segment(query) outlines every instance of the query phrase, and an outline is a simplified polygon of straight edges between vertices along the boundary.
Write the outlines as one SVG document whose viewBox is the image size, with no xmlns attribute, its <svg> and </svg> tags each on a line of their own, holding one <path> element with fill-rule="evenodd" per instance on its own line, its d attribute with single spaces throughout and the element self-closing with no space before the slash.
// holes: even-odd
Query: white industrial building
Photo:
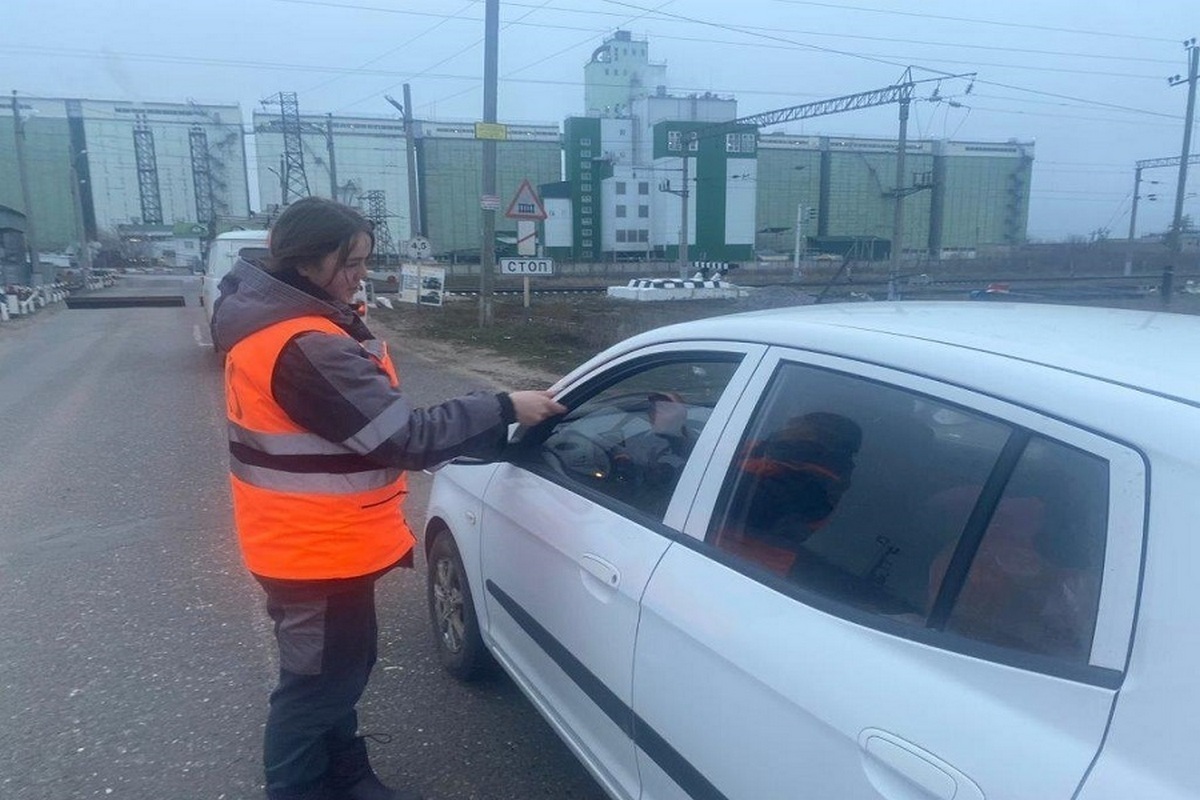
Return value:
<svg viewBox="0 0 1200 800">
<path fill-rule="evenodd" d="M 245 216 L 249 211 L 242 114 L 237 104 L 159 103 L 18 96 L 18 113 L 25 132 L 24 147 L 33 215 L 40 249 L 51 250 L 74 247 L 84 235 L 93 241 L 102 233 L 115 233 L 119 225 L 195 223 L 208 224 L 217 215 Z M 0 137 L 0 203 L 23 209 L 13 136 Z"/>
</svg>

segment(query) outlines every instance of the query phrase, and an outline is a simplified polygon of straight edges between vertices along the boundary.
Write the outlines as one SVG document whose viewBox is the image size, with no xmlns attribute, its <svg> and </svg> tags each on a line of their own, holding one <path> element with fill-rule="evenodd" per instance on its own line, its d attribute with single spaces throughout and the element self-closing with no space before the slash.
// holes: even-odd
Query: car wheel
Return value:
<svg viewBox="0 0 1200 800">
<path fill-rule="evenodd" d="M 466 573 L 459 551 L 450 532 L 443 530 L 437 533 L 429 552 L 427 583 L 427 598 L 435 644 L 442 667 L 459 680 L 470 681 L 488 672 L 493 663 L 483 643 Z"/>
</svg>

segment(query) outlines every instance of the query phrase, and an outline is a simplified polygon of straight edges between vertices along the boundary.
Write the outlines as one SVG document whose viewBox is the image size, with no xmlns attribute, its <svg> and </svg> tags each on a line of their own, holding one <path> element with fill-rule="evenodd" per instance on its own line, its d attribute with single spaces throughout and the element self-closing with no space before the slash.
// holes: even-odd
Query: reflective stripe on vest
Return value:
<svg viewBox="0 0 1200 800">
<path fill-rule="evenodd" d="M 274 400 L 270 380 L 281 350 L 296 335 L 311 332 L 350 336 L 328 319 L 313 316 L 284 321 L 252 334 L 231 348 L 226 361 L 226 391 L 231 480 L 237 529 L 243 556 L 252 572 L 266 577 L 290 579 L 319 579 L 353 577 L 372 573 L 397 563 L 411 550 L 415 541 L 399 510 L 407 490 L 401 469 L 382 467 L 359 455 L 382 444 L 388 423 L 408 405 L 400 401 L 344 442 L 331 442 L 298 426 Z M 360 344 L 394 387 L 399 383 L 384 342 L 372 340 Z"/>
</svg>

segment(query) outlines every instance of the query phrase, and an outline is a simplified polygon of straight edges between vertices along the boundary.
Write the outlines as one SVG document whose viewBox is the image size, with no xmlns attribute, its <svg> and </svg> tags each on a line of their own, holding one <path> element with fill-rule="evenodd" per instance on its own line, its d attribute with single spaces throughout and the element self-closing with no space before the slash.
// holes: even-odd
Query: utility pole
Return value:
<svg viewBox="0 0 1200 800">
<path fill-rule="evenodd" d="M 415 139 L 414 122 L 412 110 L 411 88 L 406 82 L 403 86 L 404 110 L 404 124 L 406 140 L 406 148 L 408 164 L 407 177 L 410 208 L 409 212 L 410 220 L 410 238 L 415 238 L 422 233 L 417 183 Z"/>
<path fill-rule="evenodd" d="M 325 135 L 327 148 L 331 197 L 335 202 L 339 202 L 335 152 L 334 145 L 332 113 L 326 113 Z"/>
<path fill-rule="evenodd" d="M 681 214 L 680 239 L 678 253 L 678 268 L 680 280 L 685 280 L 689 277 L 688 272 L 688 249 L 689 227 L 688 221 L 689 203 L 689 174 L 687 152 L 687 141 L 683 144 L 682 171 L 682 188 L 672 190 L 669 178 L 659 184 L 659 190 L 680 197 L 681 201 Z"/>
<path fill-rule="evenodd" d="M 25 215 L 25 242 L 30 254 L 29 271 L 22 276 L 27 283 L 32 283 L 32 277 L 36 274 L 40 275 L 40 264 L 35 223 L 31 200 L 30 188 L 24 151 L 25 135 L 24 123 L 20 116 L 16 90 L 12 94 L 12 109 L 14 124 L 15 150 Z"/>
<path fill-rule="evenodd" d="M 1140 185 L 1142 178 L 1142 165 L 1138 164 L 1135 169 L 1135 179 L 1130 218 L 1130 224 L 1128 238 L 1128 245 L 1124 269 L 1124 276 L 1128 277 L 1132 275 L 1133 249 L 1135 237 L 1137 212 L 1139 199 Z"/>
<path fill-rule="evenodd" d="M 485 15 L 484 102 L 483 114 L 485 123 L 495 124 L 497 120 L 498 81 L 499 0 L 486 0 Z M 495 209 L 482 209 L 483 223 L 483 237 L 480 261 L 480 288 L 479 327 L 490 327 L 493 320 L 493 294 L 495 259 Z M 496 140 L 486 137 L 482 142 L 482 196 L 489 197 L 496 196 L 496 163 L 497 159 Z"/>
<path fill-rule="evenodd" d="M 403 87 L 404 104 L 402 105 L 389 95 L 385 95 L 385 99 L 402 114 L 405 134 L 410 227 L 410 240 L 421 235 L 421 231 L 417 185 L 414 120 L 411 112 L 412 106 L 410 85 L 406 83 Z"/>
<path fill-rule="evenodd" d="M 77 263 L 85 279 L 90 275 L 92 265 L 90 249 L 88 242 L 82 207 L 82 197 L 81 178 L 78 168 L 78 160 L 87 154 L 87 150 L 82 150 L 73 156 L 70 168 L 70 177 L 72 188 L 72 198 L 78 239 L 79 253 Z"/>
<path fill-rule="evenodd" d="M 1200 76 L 1200 48 L 1195 37 L 1184 42 L 1185 47 L 1189 53 L 1189 70 L 1186 78 L 1177 75 L 1170 79 L 1170 84 L 1174 86 L 1187 82 L 1189 86 L 1184 126 L 1183 144 L 1178 173 L 1178 179 L 1173 220 L 1170 237 L 1171 251 L 1176 254 L 1182 253 L 1182 219 L 1192 132 L 1196 98 L 1197 83 Z"/>
<path fill-rule="evenodd" d="M 689 161 L 686 142 L 682 162 L 682 186 L 679 194 L 681 198 L 681 218 L 679 256 L 679 276 L 681 280 L 686 280 L 689 276 Z"/>
<path fill-rule="evenodd" d="M 898 284 L 903 247 L 903 202 L 905 194 L 904 180 L 906 163 L 907 131 L 910 107 L 910 101 L 907 97 L 899 101 L 899 133 L 895 187 L 895 199 L 888 288 L 888 300 L 895 300 L 899 298 Z M 911 71 L 906 71 L 903 82 L 911 82 Z"/>
</svg>

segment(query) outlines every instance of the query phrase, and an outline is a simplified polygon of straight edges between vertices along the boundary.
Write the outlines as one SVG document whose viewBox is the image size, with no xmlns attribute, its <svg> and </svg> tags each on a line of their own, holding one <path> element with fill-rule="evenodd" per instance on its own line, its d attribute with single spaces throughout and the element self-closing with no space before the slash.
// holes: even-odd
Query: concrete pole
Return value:
<svg viewBox="0 0 1200 800">
<path fill-rule="evenodd" d="M 801 275 L 801 256 L 802 226 L 804 207 L 802 204 L 798 204 L 797 209 L 795 227 L 795 237 L 793 262 L 794 270 L 794 277 L 799 278 Z"/>
<path fill-rule="evenodd" d="M 35 222 L 32 205 L 30 188 L 24 151 L 25 137 L 24 123 L 20 116 L 17 92 L 12 90 L 12 110 L 14 125 L 15 150 L 25 216 L 25 242 L 30 254 L 30 261 L 28 271 L 22 268 L 22 278 L 26 284 L 31 284 L 33 275 L 41 273 Z"/>
<path fill-rule="evenodd" d="M 1178 174 L 1177 188 L 1171 236 L 1171 250 L 1178 255 L 1182 248 L 1182 230 L 1181 230 L 1187 175 L 1196 98 L 1197 81 L 1200 76 L 1200 48 L 1193 38 L 1189 47 L 1190 62 L 1187 81 L 1189 85 L 1184 127 L 1183 145 Z"/>
<path fill-rule="evenodd" d="M 339 203 L 339 191 L 337 175 L 333 131 L 332 113 L 327 113 L 326 118 L 325 134 L 327 149 L 330 184 L 331 199 Z"/>
<path fill-rule="evenodd" d="M 1135 178 L 1129 228 L 1127 252 L 1124 268 L 1124 275 L 1129 278 L 1132 274 L 1133 250 L 1136 232 L 1136 222 L 1142 174 L 1142 167 L 1138 165 L 1135 169 Z"/>
<path fill-rule="evenodd" d="M 498 91 L 498 60 L 499 0 L 486 0 L 485 15 L 484 102 L 483 114 L 485 123 L 495 123 L 497 119 Z M 479 327 L 490 327 L 493 321 L 493 300 L 494 272 L 496 267 L 495 246 L 495 209 L 483 209 L 482 241 L 480 264 L 480 286 Z M 486 137 L 482 142 L 482 196 L 495 196 L 497 191 L 496 182 L 496 140 Z"/>
<path fill-rule="evenodd" d="M 403 86 L 403 106 L 404 124 L 408 165 L 407 173 L 410 225 L 410 239 L 421 235 L 420 213 L 416 166 L 415 136 L 410 85 L 406 83 Z"/>
<path fill-rule="evenodd" d="M 903 209 L 907 138 L 907 128 L 909 116 L 909 101 L 903 99 L 900 103 L 899 120 L 900 120 L 895 189 L 895 197 L 890 272 L 888 286 L 888 300 L 895 300 L 899 298 L 898 284 L 903 248 L 903 226 L 904 222 Z"/>
<path fill-rule="evenodd" d="M 72 191 L 72 196 L 78 240 L 79 251 L 78 263 L 85 281 L 90 274 L 91 268 L 91 256 L 86 233 L 82 208 L 80 177 L 76 164 L 78 159 L 84 153 L 78 153 L 73 160 L 70 169 L 70 176 Z"/>
<path fill-rule="evenodd" d="M 685 148 L 682 160 L 682 185 L 680 194 L 682 211 L 681 218 L 679 256 L 679 276 L 682 281 L 690 277 L 689 271 L 689 159 Z M 688 142 L 684 141 L 683 147 L 688 147 Z"/>
</svg>

